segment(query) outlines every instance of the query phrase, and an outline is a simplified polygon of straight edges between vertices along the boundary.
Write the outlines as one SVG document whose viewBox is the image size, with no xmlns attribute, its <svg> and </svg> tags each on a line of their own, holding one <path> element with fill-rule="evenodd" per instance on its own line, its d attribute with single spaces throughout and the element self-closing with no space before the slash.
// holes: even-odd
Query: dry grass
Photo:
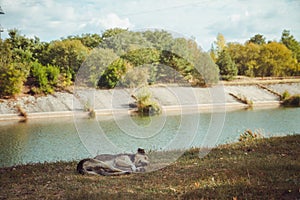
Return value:
<svg viewBox="0 0 300 200">
<path fill-rule="evenodd" d="M 219 199 L 300 199 L 300 135 L 281 137 L 266 139 L 258 139 L 227 145 L 223 145 L 213 149 L 205 158 L 199 158 L 198 149 L 192 149 L 188 151 L 175 163 L 165 168 L 150 173 L 136 174 L 114 177 L 81 175 L 76 173 L 76 162 L 63 163 L 65 162 L 26 165 L 0 169 L 0 182 L 1 188 L 0 199 L 106 199 Z"/>
</svg>

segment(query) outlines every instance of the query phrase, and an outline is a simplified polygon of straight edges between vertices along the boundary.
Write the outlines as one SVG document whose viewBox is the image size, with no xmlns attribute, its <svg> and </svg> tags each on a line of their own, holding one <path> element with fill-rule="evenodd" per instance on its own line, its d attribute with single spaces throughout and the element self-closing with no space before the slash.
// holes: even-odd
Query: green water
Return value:
<svg viewBox="0 0 300 200">
<path fill-rule="evenodd" d="M 291 134 L 300 134 L 300 108 L 278 108 L 276 109 L 254 110 L 242 110 L 218 114 L 204 113 L 166 115 L 140 118 L 135 116 L 126 118 L 118 117 L 106 117 L 100 116 L 95 120 L 83 119 L 85 120 L 75 120 L 72 118 L 56 118 L 30 120 L 26 123 L 10 122 L 0 122 L 0 167 L 9 166 L 28 163 L 78 160 L 82 158 L 94 156 L 95 154 L 106 153 L 134 152 L 139 146 L 149 150 L 184 149 L 192 147 L 207 146 L 214 146 L 218 144 L 236 141 L 241 133 L 246 129 L 250 129 L 254 130 L 259 129 L 266 137 Z"/>
</svg>

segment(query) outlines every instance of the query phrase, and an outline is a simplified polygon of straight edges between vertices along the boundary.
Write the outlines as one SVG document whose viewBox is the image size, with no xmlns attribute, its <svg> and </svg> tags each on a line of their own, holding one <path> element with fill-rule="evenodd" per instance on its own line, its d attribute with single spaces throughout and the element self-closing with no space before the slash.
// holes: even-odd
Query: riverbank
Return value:
<svg viewBox="0 0 300 200">
<path fill-rule="evenodd" d="M 55 163 L 33 164 L 0 169 L 0 182 L 1 188 L 0 199 L 122 199 L 242 199 L 300 199 L 299 176 L 300 165 L 299 161 L 300 155 L 300 135 L 264 139 L 258 139 L 220 146 L 213 149 L 205 158 L 199 158 L 198 149 L 192 149 L 186 152 L 179 160 L 167 167 L 150 173 L 136 174 L 114 177 L 80 175 L 75 171 L 77 162 L 61 162 Z"/>
<path fill-rule="evenodd" d="M 162 107 L 164 112 L 176 112 L 184 110 L 186 111 L 199 112 L 225 111 L 250 107 L 255 108 L 276 107 L 280 106 L 280 95 L 287 91 L 291 94 L 300 94 L 300 79 L 278 80 L 251 80 L 252 81 L 239 80 L 241 81 L 223 82 L 216 86 L 205 88 L 196 88 L 174 85 L 158 85 L 150 88 L 153 95 L 154 100 L 158 102 Z M 74 115 L 79 116 L 88 117 L 89 111 L 93 111 L 97 115 L 107 115 L 132 112 L 133 110 L 128 104 L 135 102 L 131 96 L 134 91 L 127 89 L 101 90 L 97 90 L 82 88 L 78 88 L 72 93 L 57 92 L 51 95 L 38 97 L 30 96 L 25 96 L 14 99 L 4 99 L 0 100 L 0 120 L 20 120 L 34 118 L 65 117 Z"/>
</svg>

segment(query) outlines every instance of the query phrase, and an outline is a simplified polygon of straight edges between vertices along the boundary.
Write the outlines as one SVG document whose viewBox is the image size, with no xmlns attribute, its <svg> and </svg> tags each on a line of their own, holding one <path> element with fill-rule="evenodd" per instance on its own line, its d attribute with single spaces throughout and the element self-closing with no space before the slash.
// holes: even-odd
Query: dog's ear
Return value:
<svg viewBox="0 0 300 200">
<path fill-rule="evenodd" d="M 145 150 L 141 148 L 138 148 L 137 152 L 140 154 L 145 154 Z"/>
</svg>

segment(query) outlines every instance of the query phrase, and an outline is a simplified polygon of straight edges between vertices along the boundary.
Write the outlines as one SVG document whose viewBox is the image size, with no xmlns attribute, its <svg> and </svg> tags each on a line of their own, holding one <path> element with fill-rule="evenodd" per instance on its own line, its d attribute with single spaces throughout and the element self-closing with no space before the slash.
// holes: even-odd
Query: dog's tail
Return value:
<svg viewBox="0 0 300 200">
<path fill-rule="evenodd" d="M 100 174 L 104 176 L 116 176 L 130 174 L 133 173 L 128 171 L 115 172 L 111 172 L 101 171 Z"/>
<path fill-rule="evenodd" d="M 91 160 L 92 159 L 86 158 L 88 159 L 84 159 L 80 161 L 77 165 L 77 172 L 83 175 L 84 173 L 85 175 L 86 171 L 83 167 L 84 163 Z"/>
</svg>

